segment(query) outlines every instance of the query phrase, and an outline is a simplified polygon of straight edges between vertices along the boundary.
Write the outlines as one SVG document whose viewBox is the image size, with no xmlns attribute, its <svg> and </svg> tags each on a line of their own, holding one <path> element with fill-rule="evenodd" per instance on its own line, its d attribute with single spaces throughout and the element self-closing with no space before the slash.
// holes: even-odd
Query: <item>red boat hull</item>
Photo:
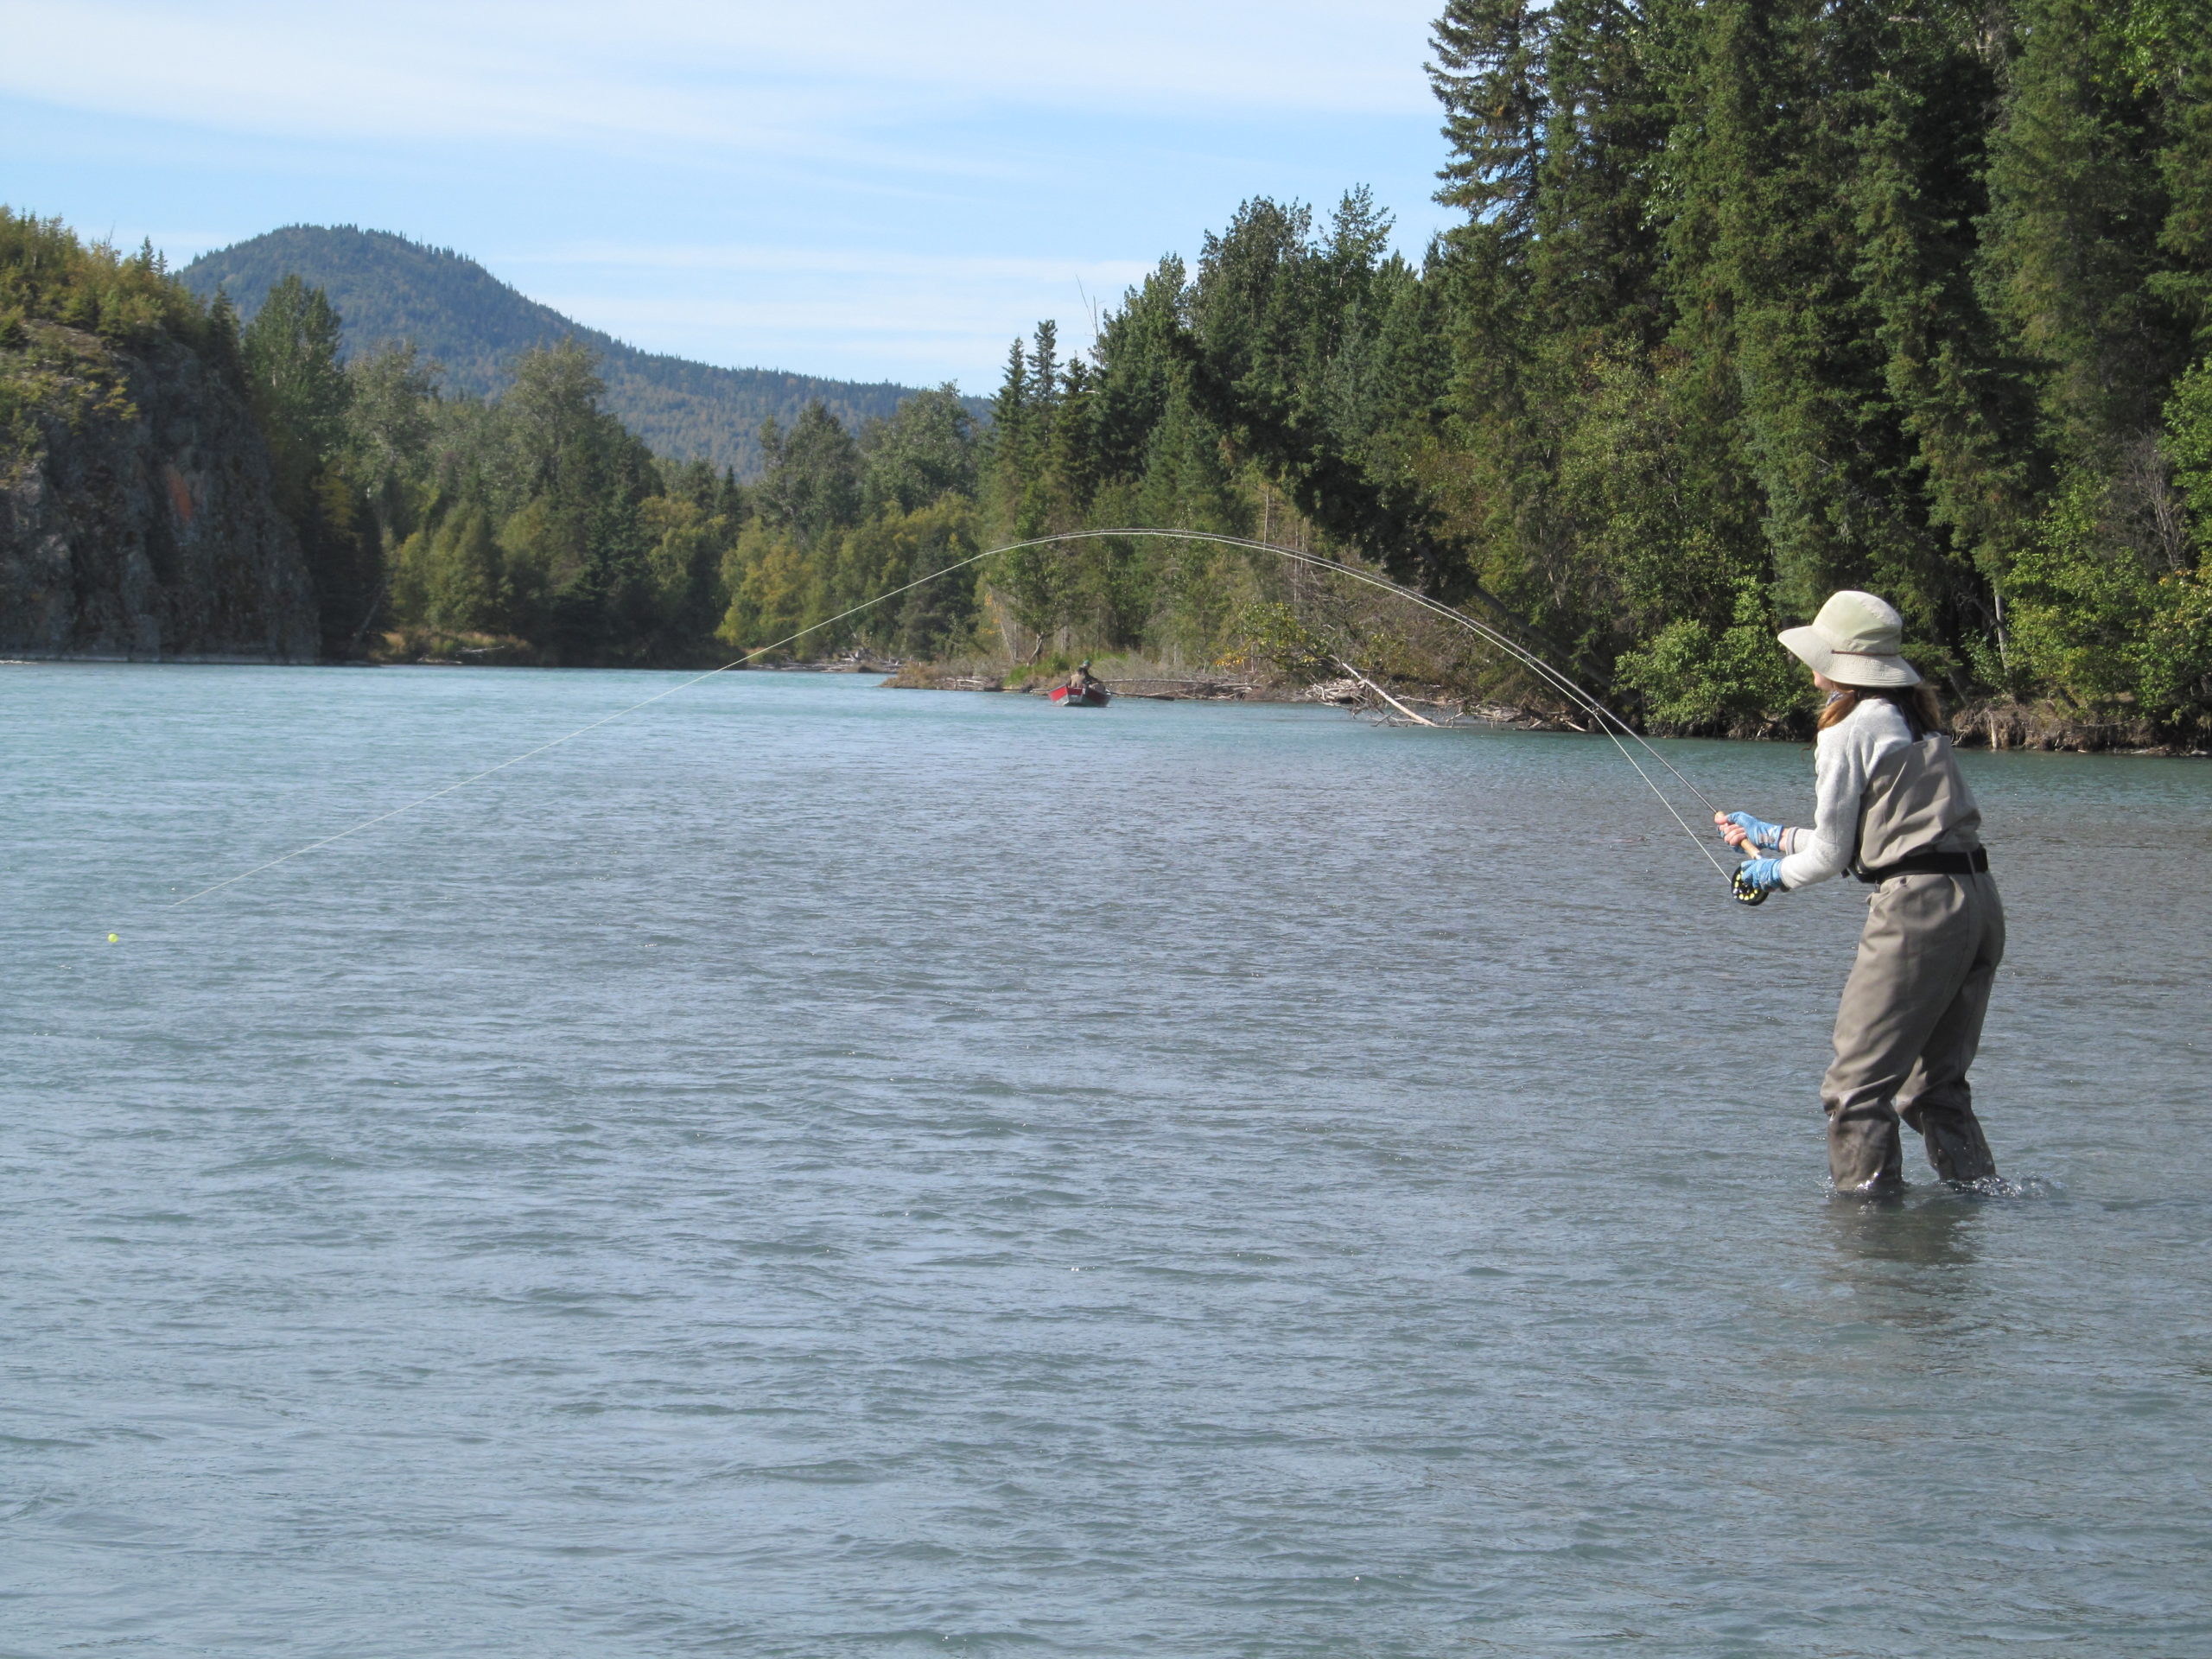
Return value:
<svg viewBox="0 0 2212 1659">
<path fill-rule="evenodd" d="M 1062 685 L 1054 689 L 1049 696 L 1055 704 L 1064 707 L 1103 708 L 1109 702 L 1110 695 L 1103 687 L 1093 685 L 1078 693 L 1072 693 L 1067 686 Z"/>
</svg>

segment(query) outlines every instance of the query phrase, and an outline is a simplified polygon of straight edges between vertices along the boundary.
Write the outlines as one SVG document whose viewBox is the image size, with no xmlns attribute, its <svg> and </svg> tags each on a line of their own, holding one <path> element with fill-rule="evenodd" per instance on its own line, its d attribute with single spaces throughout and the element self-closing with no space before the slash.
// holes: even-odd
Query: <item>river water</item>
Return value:
<svg viewBox="0 0 2212 1659">
<path fill-rule="evenodd" d="M 649 673 L 0 666 L 0 1654 L 386 1656 L 1176 1655 L 2212 1653 L 2212 1154 L 2205 1134 L 2212 767 L 2190 761 L 1969 754 L 2013 935 L 1977 1081 L 2009 1192 L 1952 1195 L 1919 1165 L 1899 1206 L 1829 1198 L 1815 1090 L 1860 910 L 1851 883 L 1741 908 L 1608 746 L 1577 736 L 1376 729 L 1330 709 L 1131 702 L 1067 713 L 1027 697 L 892 692 L 850 677 L 728 675 L 178 911 L 162 904 L 666 687 Z M 1675 743 L 1669 758 L 1732 804 L 1802 818 L 1810 757 L 1798 746 Z"/>
</svg>

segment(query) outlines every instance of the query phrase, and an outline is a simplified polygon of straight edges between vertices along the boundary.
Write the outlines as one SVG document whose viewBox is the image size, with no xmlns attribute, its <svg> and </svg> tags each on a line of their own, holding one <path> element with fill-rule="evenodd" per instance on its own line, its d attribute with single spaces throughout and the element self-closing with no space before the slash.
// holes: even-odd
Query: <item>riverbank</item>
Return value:
<svg viewBox="0 0 2212 1659">
<path fill-rule="evenodd" d="M 1369 715 L 1386 723 L 1430 726 L 1478 725 L 1538 730 L 1580 730 L 1580 724 L 1521 706 L 1465 698 L 1442 686 L 1388 681 L 1356 674 L 1318 681 L 1301 679 L 1255 666 L 1224 664 L 1196 669 L 1134 658 L 1093 658 L 1093 675 L 1116 696 L 1150 700 L 1332 705 Z M 1069 666 L 1054 659 L 1035 664 L 1008 664 L 1002 660 L 969 659 L 941 663 L 905 662 L 884 683 L 886 689 L 1013 692 L 1043 696 L 1065 682 Z"/>
<path fill-rule="evenodd" d="M 1163 700 L 1332 704 L 1393 724 L 1442 726 L 1476 725 L 1554 731 L 1587 731 L 1589 722 L 1522 704 L 1473 698 L 1441 685 L 1357 674 L 1316 682 L 1300 680 L 1262 668 L 1226 666 L 1196 671 L 1125 658 L 1093 659 L 1093 674 L 1116 696 Z M 2164 740 L 2145 721 L 2093 721 L 2047 702 L 1969 702 L 1951 710 L 1954 740 L 1960 748 L 2212 758 L 2212 749 Z M 887 689 L 1021 692 L 1042 696 L 1065 680 L 1068 665 L 1055 660 L 1028 666 L 995 658 L 889 664 Z M 1763 720 L 1736 722 L 1721 732 L 1697 734 L 1737 740 L 1810 741 L 1809 721 Z M 816 671 L 855 671 L 847 662 L 785 665 Z"/>
<path fill-rule="evenodd" d="M 1586 731 L 1589 722 L 1522 703 L 1472 696 L 1452 687 L 1367 671 L 1313 682 L 1251 664 L 1185 665 L 1129 656 L 1093 658 L 1094 674 L 1117 696 L 1154 700 L 1333 705 L 1389 724 L 1503 727 L 1543 731 Z M 2126 718 L 2094 719 L 2049 702 L 1970 701 L 1949 711 L 1955 742 L 1967 749 L 2212 759 L 2212 747 L 2164 737 L 2147 721 Z M 937 661 L 904 660 L 861 650 L 824 659 L 744 664 L 747 672 L 879 675 L 886 689 L 1010 692 L 1043 696 L 1064 681 L 1071 662 L 1058 653 L 1030 664 L 982 656 Z M 558 666 L 525 640 L 493 634 L 394 631 L 372 639 L 369 651 L 350 666 Z M 1808 720 L 1740 720 L 1719 730 L 1682 734 L 1762 741 L 1810 741 Z M 33 653 L 6 659 L 22 662 L 116 662 L 133 659 L 104 653 Z M 195 654 L 144 659 L 167 662 L 251 664 L 264 659 Z M 733 666 L 726 660 L 650 664 L 679 671 Z"/>
</svg>

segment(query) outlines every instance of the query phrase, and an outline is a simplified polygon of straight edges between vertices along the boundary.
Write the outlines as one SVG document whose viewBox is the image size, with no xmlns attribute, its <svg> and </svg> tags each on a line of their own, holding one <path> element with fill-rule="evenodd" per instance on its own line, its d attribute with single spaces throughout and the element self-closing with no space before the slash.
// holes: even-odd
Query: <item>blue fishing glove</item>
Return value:
<svg viewBox="0 0 2212 1659">
<path fill-rule="evenodd" d="M 1758 818 L 1745 812 L 1738 811 L 1726 814 L 1727 822 L 1747 833 L 1752 845 L 1767 849 L 1778 849 L 1784 831 L 1783 827 Z"/>
<path fill-rule="evenodd" d="M 1781 861 L 1777 858 L 1767 857 L 1750 860 L 1742 865 L 1734 880 L 1739 887 L 1762 893 L 1782 891 L 1783 887 L 1780 872 Z"/>
</svg>

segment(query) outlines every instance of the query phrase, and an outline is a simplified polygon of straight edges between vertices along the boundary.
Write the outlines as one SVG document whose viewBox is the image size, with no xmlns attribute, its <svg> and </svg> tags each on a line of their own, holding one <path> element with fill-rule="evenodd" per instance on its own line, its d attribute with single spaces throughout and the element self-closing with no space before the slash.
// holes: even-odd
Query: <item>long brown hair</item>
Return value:
<svg viewBox="0 0 2212 1659">
<path fill-rule="evenodd" d="M 1945 731 L 1943 711 L 1933 687 L 1924 682 L 1909 688 L 1872 688 L 1843 687 L 1833 695 L 1817 716 L 1816 729 L 1826 730 L 1848 717 L 1863 700 L 1876 699 L 1889 702 L 1901 710 L 1916 741 L 1929 734 Z"/>
</svg>

